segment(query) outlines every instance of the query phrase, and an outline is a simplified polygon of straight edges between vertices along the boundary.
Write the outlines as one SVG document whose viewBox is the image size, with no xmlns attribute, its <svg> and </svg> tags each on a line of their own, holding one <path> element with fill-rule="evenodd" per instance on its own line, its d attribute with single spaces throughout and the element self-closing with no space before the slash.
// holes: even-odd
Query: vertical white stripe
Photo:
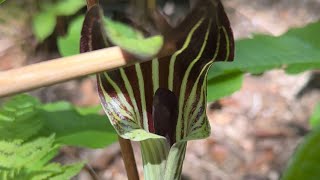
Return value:
<svg viewBox="0 0 320 180">
<path fill-rule="evenodd" d="M 177 56 L 183 52 L 189 45 L 194 32 L 195 32 L 202 23 L 204 20 L 204 18 L 201 18 L 198 23 L 193 27 L 188 35 L 188 36 L 182 48 L 174 53 L 171 57 L 169 67 L 168 87 L 168 88 L 171 92 L 173 89 L 174 69 L 175 63 Z"/>
<path fill-rule="evenodd" d="M 146 109 L 146 104 L 145 93 L 144 80 L 140 64 L 135 64 L 135 67 L 137 74 L 138 81 L 140 93 L 141 104 L 143 116 L 143 128 L 148 132 L 149 132 L 148 121 Z"/>
<path fill-rule="evenodd" d="M 159 87 L 159 75 L 160 77 L 159 70 L 159 61 L 156 57 L 156 59 L 153 59 L 152 62 L 152 74 L 153 88 L 153 92 L 154 94 Z"/>
<path fill-rule="evenodd" d="M 140 114 L 137 104 L 136 99 L 135 99 L 132 87 L 125 72 L 123 68 L 121 68 L 120 71 L 121 76 L 124 82 L 126 88 L 128 92 L 128 93 L 133 105 L 135 113 L 135 120 L 140 126 L 141 128 L 142 126 L 141 121 L 140 121 L 142 117 L 141 118 Z"/>
<path fill-rule="evenodd" d="M 204 41 L 198 55 L 189 65 L 184 75 L 183 80 L 181 84 L 181 87 L 179 99 L 179 112 L 176 131 L 176 139 L 179 140 L 184 137 L 181 137 L 182 123 L 183 118 L 182 116 L 184 112 L 184 104 L 187 82 L 188 79 L 191 71 L 195 64 L 197 62 L 200 60 L 206 46 L 210 30 L 211 26 L 211 22 L 210 20 L 209 26 L 206 32 Z M 186 135 L 187 127 L 187 121 L 190 119 L 185 119 L 183 123 L 184 123 L 184 127 L 183 132 L 184 130 L 184 136 Z"/>
<path fill-rule="evenodd" d="M 225 47 L 227 51 L 226 52 L 226 57 L 225 61 L 227 61 L 229 57 L 230 53 L 230 49 L 229 48 L 230 44 L 227 31 L 226 31 L 225 27 L 222 27 L 222 29 L 226 39 L 226 47 Z"/>
</svg>

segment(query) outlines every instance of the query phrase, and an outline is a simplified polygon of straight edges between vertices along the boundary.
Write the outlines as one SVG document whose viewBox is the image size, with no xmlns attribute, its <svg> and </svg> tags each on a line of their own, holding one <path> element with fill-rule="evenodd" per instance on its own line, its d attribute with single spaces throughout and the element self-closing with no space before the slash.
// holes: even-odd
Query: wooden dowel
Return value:
<svg viewBox="0 0 320 180">
<path fill-rule="evenodd" d="M 53 60 L 27 66 L 11 70 L 0 72 L 0 97 L 2 97 L 14 94 L 23 92 L 45 86 L 51 85 L 69 80 L 104 71 L 111 70 L 121 67 L 134 64 L 138 61 L 133 58 L 126 58 L 126 57 L 119 47 L 113 47 L 105 49 L 82 54 Z"/>
</svg>

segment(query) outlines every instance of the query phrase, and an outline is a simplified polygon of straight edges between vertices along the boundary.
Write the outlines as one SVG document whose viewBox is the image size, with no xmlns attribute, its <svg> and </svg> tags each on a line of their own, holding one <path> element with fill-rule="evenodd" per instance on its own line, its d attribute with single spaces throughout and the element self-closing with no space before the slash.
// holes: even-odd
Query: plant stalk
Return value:
<svg viewBox="0 0 320 180">
<path fill-rule="evenodd" d="M 125 167 L 127 174 L 128 180 L 139 180 L 139 175 L 137 169 L 136 163 L 133 150 L 132 145 L 130 140 L 124 139 L 122 137 L 118 136 L 119 142 L 121 148 L 122 156 Z"/>
<path fill-rule="evenodd" d="M 163 180 L 166 166 L 166 162 L 169 151 L 169 147 L 170 148 L 165 139 L 149 139 L 140 142 L 141 151 L 143 162 L 144 175 L 144 179 L 149 180 Z"/>
<path fill-rule="evenodd" d="M 97 0 L 86 0 L 87 2 L 87 9 L 89 9 L 93 6 L 99 3 L 99 1 Z"/>
</svg>

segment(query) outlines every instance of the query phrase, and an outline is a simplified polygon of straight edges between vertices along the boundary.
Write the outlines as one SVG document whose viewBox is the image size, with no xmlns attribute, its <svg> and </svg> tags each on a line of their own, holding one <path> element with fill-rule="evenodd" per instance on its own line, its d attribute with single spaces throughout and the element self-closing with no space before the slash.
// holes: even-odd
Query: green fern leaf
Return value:
<svg viewBox="0 0 320 180">
<path fill-rule="evenodd" d="M 0 110 L 0 140 L 11 140 L 15 139 L 26 140 L 37 133 L 42 127 L 43 121 L 39 115 L 38 110 L 38 106 L 41 104 L 36 99 L 26 95 L 20 95 L 12 98 L 7 102 L 3 104 Z"/>
<path fill-rule="evenodd" d="M 39 138 L 32 141 L 23 143 L 20 141 L 14 141 L 10 142 L 4 141 L 0 141 L 0 167 L 3 168 L 9 168 L 7 169 L 13 168 L 17 169 L 25 167 L 32 167 L 32 164 L 40 160 L 49 152 L 53 149 L 54 137 L 55 136 L 51 136 L 47 138 Z"/>
</svg>

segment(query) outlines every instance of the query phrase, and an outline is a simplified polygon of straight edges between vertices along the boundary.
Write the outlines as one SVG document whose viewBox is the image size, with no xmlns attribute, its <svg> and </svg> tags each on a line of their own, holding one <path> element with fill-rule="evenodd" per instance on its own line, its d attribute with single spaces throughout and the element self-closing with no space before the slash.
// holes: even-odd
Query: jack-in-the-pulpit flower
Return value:
<svg viewBox="0 0 320 180">
<path fill-rule="evenodd" d="M 140 141 L 144 166 L 145 179 L 179 179 L 186 150 L 187 141 L 205 138 L 210 135 L 210 126 L 206 116 L 206 105 L 207 73 L 214 61 L 232 61 L 234 54 L 234 41 L 229 21 L 219 0 L 199 0 L 197 4 L 181 23 L 175 27 L 171 27 L 159 13 L 154 13 L 152 25 L 164 36 L 164 46 L 168 45 L 173 46 L 176 50 L 168 55 L 155 57 L 147 61 L 109 72 L 100 73 L 97 77 L 99 94 L 105 111 L 117 132 L 121 137 L 135 141 Z M 93 6 L 87 13 L 82 32 L 81 51 L 85 52 L 115 45 L 121 46 L 113 41 L 108 32 L 103 29 L 104 18 L 98 6 Z M 130 26 L 136 24 L 131 22 Z"/>
</svg>

